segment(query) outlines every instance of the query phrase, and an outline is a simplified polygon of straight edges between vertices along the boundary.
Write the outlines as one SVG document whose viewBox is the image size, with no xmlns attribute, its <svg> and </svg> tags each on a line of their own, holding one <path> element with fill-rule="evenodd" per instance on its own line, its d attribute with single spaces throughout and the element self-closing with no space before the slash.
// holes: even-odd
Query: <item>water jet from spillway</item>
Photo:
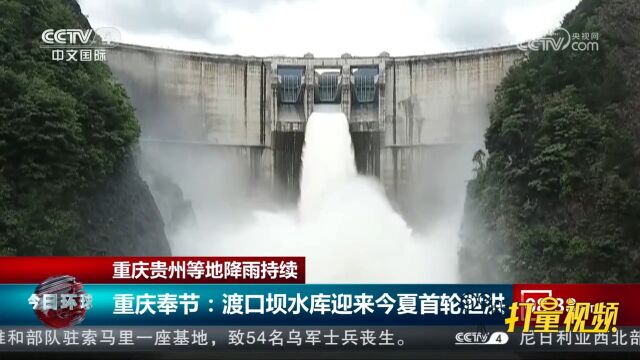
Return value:
<svg viewBox="0 0 640 360">
<path fill-rule="evenodd" d="M 305 141 L 302 156 L 301 191 L 299 205 L 299 215 L 302 221 L 308 220 L 322 210 L 324 202 L 334 191 L 357 176 L 352 145 L 346 118 L 341 112 L 329 111 L 335 106 L 325 106 L 316 105 L 316 110 L 311 116 L 306 125 L 305 134 Z"/>
<path fill-rule="evenodd" d="M 240 228 L 215 236 L 210 235 L 220 233 L 221 229 L 209 229 L 202 224 L 185 229 L 178 236 L 180 247 L 177 255 L 206 254 L 220 256 L 305 256 L 307 263 L 307 281 L 315 283 L 386 283 L 455 282 L 457 278 L 457 241 L 452 241 L 457 235 L 457 229 L 447 225 L 435 226 L 427 236 L 416 236 L 400 215 L 393 210 L 377 179 L 357 175 L 348 123 L 344 114 L 334 107 L 318 107 L 306 124 L 305 143 L 302 156 L 301 193 L 297 211 L 283 212 L 254 211 L 251 221 Z"/>
</svg>

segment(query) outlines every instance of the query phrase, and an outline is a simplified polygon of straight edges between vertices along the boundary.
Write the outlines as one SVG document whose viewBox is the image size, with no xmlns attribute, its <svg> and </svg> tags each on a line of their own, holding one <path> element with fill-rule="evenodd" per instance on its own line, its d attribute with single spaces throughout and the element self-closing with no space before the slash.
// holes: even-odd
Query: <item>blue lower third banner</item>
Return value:
<svg viewBox="0 0 640 360">
<path fill-rule="evenodd" d="M 211 284 L 84 284 L 69 275 L 51 276 L 39 284 L 0 284 L 4 302 L 3 315 L 0 319 L 0 358 L 5 359 L 8 353 L 18 354 L 35 350 L 48 352 L 87 351 L 204 351 L 208 359 L 214 354 L 222 358 L 236 354 L 237 350 L 264 351 L 271 355 L 262 358 L 281 358 L 281 350 L 303 353 L 325 351 L 341 358 L 361 351 L 369 358 L 392 358 L 393 354 L 421 354 L 427 357 L 440 352 L 455 354 L 460 351 L 481 351 L 490 358 L 527 351 L 588 351 L 617 352 L 640 351 L 640 332 L 633 320 L 637 318 L 636 287 L 617 285 L 579 285 L 519 284 L 514 285 L 470 284 Z M 617 323 L 618 310 L 622 317 Z"/>
<path fill-rule="evenodd" d="M 5 302 L 0 324 L 6 326 L 32 326 L 44 324 L 54 328 L 72 325 L 93 326 L 143 326 L 166 325 L 211 326 L 229 325 L 234 326 L 259 325 L 350 326 L 459 325 L 476 326 L 503 325 L 512 300 L 512 285 L 324 285 L 312 284 L 272 285 L 156 284 L 101 284 L 67 285 L 63 278 L 47 284 L 12 284 L 0 285 Z"/>
</svg>

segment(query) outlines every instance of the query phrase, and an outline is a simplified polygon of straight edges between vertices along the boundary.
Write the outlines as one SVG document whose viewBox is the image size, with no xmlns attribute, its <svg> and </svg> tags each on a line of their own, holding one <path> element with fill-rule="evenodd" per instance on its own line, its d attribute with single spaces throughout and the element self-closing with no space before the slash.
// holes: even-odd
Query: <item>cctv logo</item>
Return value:
<svg viewBox="0 0 640 360">
<path fill-rule="evenodd" d="M 109 27 L 94 29 L 62 29 L 56 30 L 52 29 L 48 29 L 42 32 L 41 37 L 43 44 L 41 47 L 57 48 L 72 47 L 76 48 L 81 47 L 114 47 L 121 39 L 121 35 L 118 29 Z"/>
<path fill-rule="evenodd" d="M 508 342 L 509 338 L 507 334 L 503 332 L 495 332 L 491 333 L 487 332 L 458 332 L 455 337 L 456 341 L 455 345 L 504 345 Z"/>
<path fill-rule="evenodd" d="M 92 34 L 94 33 L 92 29 L 85 30 L 77 29 L 63 29 L 55 31 L 52 29 L 48 29 L 43 32 L 41 37 L 43 42 L 50 45 L 57 44 L 65 45 L 70 44 L 75 44 L 79 43 L 84 44 L 88 44 Z"/>
</svg>

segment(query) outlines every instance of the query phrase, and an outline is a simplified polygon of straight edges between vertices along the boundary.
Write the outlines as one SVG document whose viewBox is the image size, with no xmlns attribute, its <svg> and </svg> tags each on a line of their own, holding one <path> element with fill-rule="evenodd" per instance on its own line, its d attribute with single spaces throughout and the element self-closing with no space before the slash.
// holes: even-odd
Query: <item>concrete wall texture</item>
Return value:
<svg viewBox="0 0 640 360">
<path fill-rule="evenodd" d="M 352 133 L 357 140 L 356 153 L 363 148 L 374 157 L 364 157 L 358 170 L 378 175 L 389 192 L 396 193 L 410 173 L 414 162 L 423 157 L 430 147 L 447 146 L 482 147 L 482 134 L 489 121 L 488 106 L 493 97 L 493 91 L 510 66 L 525 56 L 514 46 L 510 46 L 443 54 L 402 57 L 343 57 L 339 58 L 283 57 L 264 58 L 205 54 L 120 44 L 108 52 L 107 59 L 112 71 L 128 90 L 136 109 L 143 133 L 143 141 L 164 141 L 196 146 L 235 148 L 249 147 L 260 151 L 243 151 L 252 158 L 246 162 L 255 168 L 267 169 L 286 158 L 299 162 L 299 156 L 295 153 L 288 157 L 278 155 L 278 151 L 300 152 L 299 134 L 293 144 L 282 144 L 282 134 L 304 132 L 304 122 L 313 109 L 313 94 L 318 68 L 336 68 L 342 76 L 342 108 L 352 123 Z M 278 102 L 278 68 L 286 66 L 303 68 L 302 101 L 296 114 L 282 113 L 286 107 Z M 350 102 L 351 69 L 356 67 L 372 67 L 378 69 L 376 102 L 359 108 Z M 262 176 L 273 182 L 296 177 L 300 165 L 290 164 L 288 172 L 277 179 L 278 169 L 264 170 Z M 373 145 L 361 135 L 370 131 Z"/>
</svg>

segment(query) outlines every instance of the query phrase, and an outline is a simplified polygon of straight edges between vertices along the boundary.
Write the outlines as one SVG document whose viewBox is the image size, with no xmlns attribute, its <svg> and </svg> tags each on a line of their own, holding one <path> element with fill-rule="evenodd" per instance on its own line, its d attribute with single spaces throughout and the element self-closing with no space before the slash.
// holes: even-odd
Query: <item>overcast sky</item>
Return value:
<svg viewBox="0 0 640 360">
<path fill-rule="evenodd" d="M 79 0 L 83 13 L 87 15 L 93 27 L 116 27 L 122 34 L 122 42 L 149 46 L 215 53 L 265 56 L 270 55 L 300 56 L 309 51 L 316 56 L 338 56 L 346 52 L 355 55 L 376 55 L 385 50 L 392 55 L 426 54 L 511 44 L 539 37 L 559 26 L 563 16 L 577 5 L 578 0 L 208 0 Z"/>
</svg>

